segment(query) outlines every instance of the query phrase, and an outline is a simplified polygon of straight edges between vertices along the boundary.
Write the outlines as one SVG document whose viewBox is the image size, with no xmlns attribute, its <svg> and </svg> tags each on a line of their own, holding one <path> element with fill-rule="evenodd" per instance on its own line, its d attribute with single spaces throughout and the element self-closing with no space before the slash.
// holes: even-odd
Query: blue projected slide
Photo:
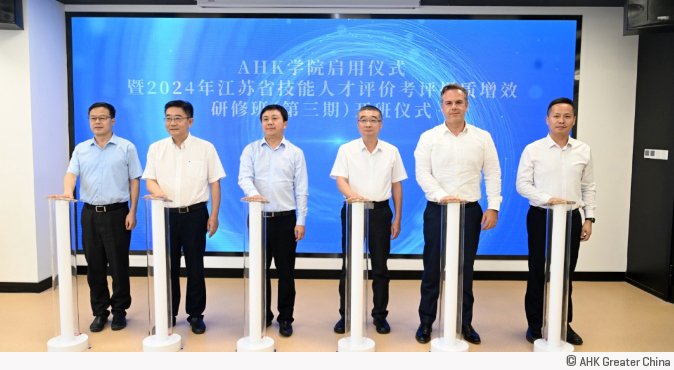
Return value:
<svg viewBox="0 0 674 370">
<path fill-rule="evenodd" d="M 379 138 L 398 147 L 409 177 L 403 184 L 404 199 L 401 235 L 392 243 L 392 254 L 417 254 L 423 251 L 422 216 L 426 200 L 415 178 L 413 151 L 422 132 L 444 122 L 440 107 L 439 89 L 446 83 L 459 82 L 469 90 L 467 122 L 489 131 L 495 140 L 502 171 L 502 202 L 497 228 L 482 233 L 479 255 L 522 255 L 527 253 L 525 219 L 529 203 L 514 190 L 517 167 L 524 146 L 548 134 L 544 119 L 548 102 L 560 96 L 573 97 L 577 25 L 575 20 L 344 19 L 72 17 L 72 66 L 75 142 L 92 138 L 86 111 L 93 102 L 106 101 L 118 108 L 114 132 L 136 144 L 144 167 L 149 144 L 168 136 L 163 123 L 163 105 L 174 99 L 188 100 L 196 107 L 191 134 L 214 143 L 228 176 L 220 182 L 223 188 L 219 230 L 207 245 L 207 252 L 241 252 L 243 243 L 243 193 L 237 184 L 240 155 L 245 145 L 263 136 L 258 115 L 262 106 L 275 103 L 284 105 L 291 114 L 285 137 L 305 151 L 310 187 L 305 239 L 298 244 L 299 253 L 340 253 L 340 211 L 343 199 L 329 175 L 340 145 L 359 137 L 355 112 L 364 104 L 374 104 L 382 109 L 384 125 Z M 145 208 L 141 201 L 138 212 L 138 225 L 132 234 L 132 249 L 145 249 Z M 486 209 L 486 198 L 483 185 L 481 205 Z M 142 181 L 141 196 L 147 193 Z"/>
</svg>

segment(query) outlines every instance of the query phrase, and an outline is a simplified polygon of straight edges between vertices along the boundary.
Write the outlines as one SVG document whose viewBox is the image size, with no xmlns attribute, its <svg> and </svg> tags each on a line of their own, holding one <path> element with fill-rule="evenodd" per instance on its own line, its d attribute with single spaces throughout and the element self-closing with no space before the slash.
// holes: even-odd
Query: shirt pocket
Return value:
<svg viewBox="0 0 674 370">
<path fill-rule="evenodd" d="M 187 164 L 186 173 L 187 177 L 195 179 L 197 179 L 205 176 L 204 161 L 198 160 L 189 160 Z"/>
</svg>

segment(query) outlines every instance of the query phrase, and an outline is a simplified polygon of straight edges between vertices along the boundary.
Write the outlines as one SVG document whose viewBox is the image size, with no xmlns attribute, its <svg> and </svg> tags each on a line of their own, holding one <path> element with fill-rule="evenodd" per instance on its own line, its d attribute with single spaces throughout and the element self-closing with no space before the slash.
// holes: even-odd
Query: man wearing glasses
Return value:
<svg viewBox="0 0 674 370">
<path fill-rule="evenodd" d="M 87 279 L 90 289 L 90 302 L 95 319 L 90 326 L 91 332 L 100 332 L 108 320 L 110 306 L 113 316 L 111 330 L 120 330 L 126 327 L 126 312 L 131 303 L 129 276 L 129 254 L 131 231 L 136 226 L 136 214 L 139 191 L 139 181 L 142 171 L 136 148 L 132 143 L 115 135 L 112 131 L 115 121 L 115 108 L 108 103 L 98 102 L 89 107 L 89 123 L 95 137 L 77 145 L 72 155 L 64 180 L 64 190 L 63 197 L 72 198 L 78 175 L 80 179 L 80 198 L 84 203 L 81 214 L 82 243 L 88 267 L 87 272 Z M 112 274 L 112 297 L 108 288 L 107 271 L 108 263 Z"/>
<path fill-rule="evenodd" d="M 172 302 L 173 324 L 175 325 L 181 297 L 180 286 L 181 249 L 184 255 L 187 272 L 187 288 L 185 306 L 193 333 L 198 334 L 204 333 L 206 328 L 202 318 L 206 303 L 206 292 L 203 260 L 206 246 L 206 232 L 211 238 L 218 229 L 218 215 L 221 196 L 220 180 L 226 176 L 224 170 L 214 146 L 208 142 L 190 135 L 189 130 L 193 123 L 193 106 L 189 102 L 177 100 L 168 102 L 165 106 L 165 126 L 170 137 L 153 143 L 148 150 L 146 168 L 142 178 L 146 180 L 146 186 L 151 195 L 169 199 L 171 203 L 169 218 L 170 227 Z M 209 183 L 212 203 L 210 217 L 206 206 L 209 199 Z"/>
<path fill-rule="evenodd" d="M 402 182 L 407 176 L 398 149 L 392 145 L 377 138 L 383 124 L 381 111 L 376 106 L 366 105 L 359 109 L 357 125 L 362 138 L 341 145 L 330 175 L 332 179 L 336 179 L 338 189 L 347 200 L 368 200 L 373 202 L 373 208 L 369 213 L 369 249 L 372 266 L 373 309 L 371 313 L 377 333 L 386 334 L 392 330 L 386 319 L 388 313 L 387 308 L 389 297 L 389 275 L 387 265 L 390 249 L 391 241 L 399 235 L 401 224 L 402 196 Z M 340 319 L 333 329 L 337 334 L 345 333 L 345 316 L 346 236 L 346 205 L 341 209 L 343 263 L 339 286 L 340 302 Z M 392 194 L 395 211 L 395 219 L 388 202 Z"/>
<path fill-rule="evenodd" d="M 278 275 L 278 314 L 279 333 L 287 338 L 293 334 L 292 323 L 296 293 L 294 275 L 297 242 L 303 239 L 305 232 L 305 221 L 307 213 L 308 181 L 305 157 L 302 150 L 284 138 L 284 132 L 288 124 L 288 112 L 282 105 L 268 105 L 262 109 L 260 116 L 264 137 L 246 146 L 240 158 L 239 185 L 247 197 L 270 201 L 264 207 L 266 222 L 266 266 L 268 271 L 273 257 Z M 269 273 L 266 274 L 266 325 L 270 326 L 274 317 L 271 308 L 271 291 Z"/>
</svg>

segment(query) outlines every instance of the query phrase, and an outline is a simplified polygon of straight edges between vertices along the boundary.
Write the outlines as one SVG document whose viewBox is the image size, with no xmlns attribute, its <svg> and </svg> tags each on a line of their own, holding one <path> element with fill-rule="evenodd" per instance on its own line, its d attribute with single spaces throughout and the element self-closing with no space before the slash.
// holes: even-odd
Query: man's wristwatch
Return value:
<svg viewBox="0 0 674 370">
<path fill-rule="evenodd" d="M 587 221 L 591 221 L 593 223 L 597 222 L 595 221 L 597 220 L 593 217 L 589 218 L 584 219 Z"/>
</svg>

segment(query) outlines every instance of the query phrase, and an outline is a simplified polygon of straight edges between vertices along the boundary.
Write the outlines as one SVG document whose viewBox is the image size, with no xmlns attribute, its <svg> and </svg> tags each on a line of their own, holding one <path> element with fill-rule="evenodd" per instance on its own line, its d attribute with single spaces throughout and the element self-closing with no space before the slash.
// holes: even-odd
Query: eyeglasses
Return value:
<svg viewBox="0 0 674 370">
<path fill-rule="evenodd" d="M 89 119 L 90 122 L 98 122 L 96 121 L 104 122 L 108 120 L 112 116 L 101 116 L 97 117 L 93 116 L 90 116 Z"/>
<path fill-rule="evenodd" d="M 178 116 L 176 117 L 165 117 L 165 122 L 169 124 L 173 122 L 180 124 L 182 121 L 188 119 L 192 117 L 186 117 Z"/>
<path fill-rule="evenodd" d="M 362 124 L 365 124 L 369 122 L 369 123 L 374 125 L 379 123 L 383 121 L 382 120 L 370 119 L 371 120 L 365 119 L 358 119 L 358 122 Z"/>
</svg>

